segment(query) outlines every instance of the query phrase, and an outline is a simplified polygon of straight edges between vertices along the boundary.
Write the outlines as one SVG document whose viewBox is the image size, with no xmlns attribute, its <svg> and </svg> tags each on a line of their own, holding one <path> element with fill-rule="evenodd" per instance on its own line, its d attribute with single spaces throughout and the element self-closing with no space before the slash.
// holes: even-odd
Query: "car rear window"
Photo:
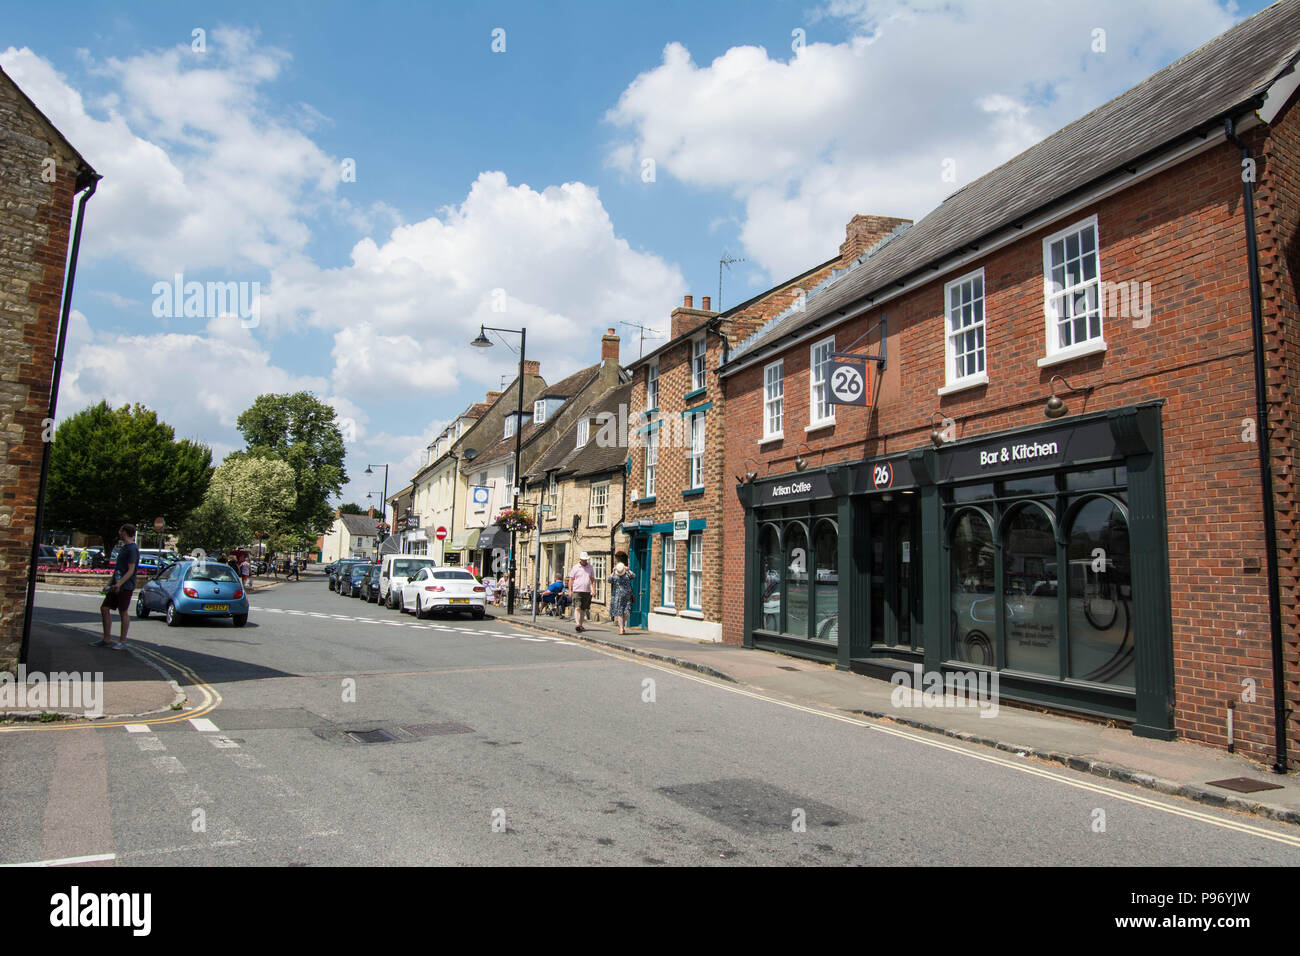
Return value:
<svg viewBox="0 0 1300 956">
<path fill-rule="evenodd" d="M 445 570 L 434 571 L 432 577 L 441 580 L 475 580 L 472 574 L 465 571 Z"/>
<path fill-rule="evenodd" d="M 432 562 L 428 561 L 408 560 L 395 560 L 392 564 L 392 575 L 400 577 L 410 578 L 415 576 L 421 568 L 431 566 Z"/>
<path fill-rule="evenodd" d="M 232 569 L 227 565 L 215 562 L 210 562 L 204 567 L 194 566 L 186 575 L 187 580 L 202 581 L 210 581 L 216 583 L 238 583 L 239 579 L 235 575 Z"/>
</svg>

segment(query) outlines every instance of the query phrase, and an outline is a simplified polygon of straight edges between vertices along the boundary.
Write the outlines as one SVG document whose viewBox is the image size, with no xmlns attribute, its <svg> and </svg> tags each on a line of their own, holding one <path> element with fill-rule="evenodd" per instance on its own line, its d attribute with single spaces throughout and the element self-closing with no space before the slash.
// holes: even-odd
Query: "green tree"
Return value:
<svg viewBox="0 0 1300 956">
<path fill-rule="evenodd" d="M 288 530 L 288 520 L 296 501 L 296 491 L 293 471 L 287 463 L 277 459 L 239 456 L 228 456 L 213 474 L 209 495 L 223 499 L 251 530 L 265 532 L 269 535 Z"/>
<path fill-rule="evenodd" d="M 194 510 L 181 527 L 178 537 L 178 546 L 183 553 L 189 553 L 201 548 L 206 554 L 215 554 L 220 551 L 247 544 L 251 536 L 248 526 L 220 494 L 209 494 L 207 498 Z"/>
<path fill-rule="evenodd" d="M 359 505 L 354 503 L 344 503 L 339 506 L 340 514 L 349 515 L 364 515 L 368 512 Z"/>
<path fill-rule="evenodd" d="M 295 501 L 286 518 L 287 526 L 312 536 L 323 533 L 333 522 L 333 511 L 328 502 L 329 496 L 338 495 L 348 480 L 344 466 L 345 451 L 343 437 L 333 408 L 304 391 L 289 395 L 265 394 L 258 397 L 252 406 L 239 416 L 237 425 L 248 446 L 238 457 L 278 459 L 288 464 L 294 475 Z"/>
<path fill-rule="evenodd" d="M 159 420 L 155 412 L 141 405 L 111 409 L 105 401 L 65 419 L 54 432 L 45 506 L 49 526 L 100 534 L 108 548 L 116 542 L 119 525 L 129 521 L 147 530 L 155 517 L 163 516 L 170 527 L 180 526 L 204 499 L 213 472 L 210 448 L 187 439 L 176 441 L 172 427 Z"/>
</svg>

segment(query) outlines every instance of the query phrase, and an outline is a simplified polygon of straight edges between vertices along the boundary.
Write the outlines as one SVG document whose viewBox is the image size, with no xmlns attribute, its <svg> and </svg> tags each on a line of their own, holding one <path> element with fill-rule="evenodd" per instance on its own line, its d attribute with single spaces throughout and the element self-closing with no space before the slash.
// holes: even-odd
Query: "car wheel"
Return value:
<svg viewBox="0 0 1300 956">
<path fill-rule="evenodd" d="M 234 626 L 242 628 L 246 625 L 248 618 L 247 613 L 242 615 L 233 615 L 232 618 Z"/>
<path fill-rule="evenodd" d="M 149 616 L 149 610 L 144 601 L 143 595 L 141 595 L 137 598 L 136 607 L 136 617 L 143 620 Z"/>
<path fill-rule="evenodd" d="M 472 613 L 475 620 L 480 620 L 484 619 L 485 615 L 485 609 L 474 609 Z"/>
<path fill-rule="evenodd" d="M 397 610 L 401 613 L 407 613 L 407 609 L 404 600 L 404 591 L 398 594 Z"/>
<path fill-rule="evenodd" d="M 418 619 L 423 619 L 426 615 L 418 594 L 417 597 L 415 611 L 415 617 Z"/>
<path fill-rule="evenodd" d="M 183 617 L 176 609 L 174 602 L 169 602 L 165 614 L 165 619 L 168 626 L 173 627 L 177 627 L 182 623 Z"/>
</svg>

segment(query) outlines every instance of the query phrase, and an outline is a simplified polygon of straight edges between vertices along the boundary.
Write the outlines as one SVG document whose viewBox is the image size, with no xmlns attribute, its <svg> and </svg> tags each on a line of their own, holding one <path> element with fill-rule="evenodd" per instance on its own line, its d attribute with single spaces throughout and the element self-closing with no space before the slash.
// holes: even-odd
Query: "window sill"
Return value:
<svg viewBox="0 0 1300 956">
<path fill-rule="evenodd" d="M 650 419 L 653 415 L 657 414 L 659 410 L 657 406 L 654 408 L 648 409 L 642 413 L 640 417 L 644 419 Z"/>
<path fill-rule="evenodd" d="M 688 609 L 681 612 L 678 617 L 696 620 L 704 620 L 704 615 L 701 610 Z"/>
<path fill-rule="evenodd" d="M 653 496 L 650 496 L 638 499 L 635 499 L 632 503 L 636 505 L 651 504 L 655 503 L 657 497 Z"/>
<path fill-rule="evenodd" d="M 989 381 L 987 374 L 980 374 L 953 382 L 937 389 L 937 395 L 941 397 L 978 387 L 987 385 Z"/>
<path fill-rule="evenodd" d="M 825 429 L 834 427 L 837 422 L 833 419 L 828 420 L 811 424 L 805 427 L 805 433 L 811 433 Z"/>
<path fill-rule="evenodd" d="M 683 401 L 690 402 L 697 398 L 705 396 L 708 387 L 701 387 L 688 392 L 683 395 Z"/>
<path fill-rule="evenodd" d="M 784 433 L 778 433 L 773 435 L 762 438 L 757 443 L 760 447 L 769 444 L 779 442 L 784 440 Z"/>
<path fill-rule="evenodd" d="M 702 486 L 699 488 L 695 488 L 682 491 L 682 498 L 692 498 L 704 496 L 705 490 Z"/>
<path fill-rule="evenodd" d="M 1108 349 L 1104 340 L 1098 339 L 1069 347 L 1037 360 L 1037 366 L 1041 368 L 1055 365 L 1093 354 L 1103 353 Z"/>
<path fill-rule="evenodd" d="M 655 607 L 651 609 L 651 613 L 667 614 L 676 616 L 678 613 L 675 607 L 659 606 L 661 607 Z"/>
</svg>

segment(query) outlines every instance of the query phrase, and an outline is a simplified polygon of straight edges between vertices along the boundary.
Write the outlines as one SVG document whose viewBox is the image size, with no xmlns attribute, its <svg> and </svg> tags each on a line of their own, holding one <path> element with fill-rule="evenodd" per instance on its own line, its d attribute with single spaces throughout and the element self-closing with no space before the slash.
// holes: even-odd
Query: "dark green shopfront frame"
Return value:
<svg viewBox="0 0 1300 956">
<path fill-rule="evenodd" d="M 1007 699 L 1131 722 L 1134 735 L 1172 740 L 1174 697 L 1168 549 L 1161 416 L 1163 402 L 1155 401 L 951 443 L 939 449 L 922 446 L 899 456 L 833 466 L 736 486 L 746 513 L 744 645 L 824 661 L 846 670 L 878 660 L 921 662 L 927 671 L 977 670 L 981 667 L 951 658 L 948 603 L 949 552 L 945 535 L 945 488 L 992 477 L 1001 480 L 1034 472 L 1065 472 L 1116 464 L 1126 467 L 1134 634 L 1135 685 L 1132 689 L 999 670 L 1000 695 Z M 764 519 L 788 520 L 800 515 L 812 520 L 819 515 L 831 516 L 839 529 L 838 647 L 759 629 L 760 561 L 759 528 Z M 854 545 L 870 540 L 872 532 L 868 503 L 872 494 L 912 490 L 919 500 L 920 602 L 913 651 L 872 647 L 870 547 Z M 1050 460 L 1002 461 L 983 472 L 981 462 L 1017 443 L 1039 446 L 1052 443 L 1062 450 Z M 793 486 L 797 492 L 778 505 L 774 488 L 788 492 Z M 1004 641 L 1002 614 L 997 621 L 999 646 Z"/>
</svg>

